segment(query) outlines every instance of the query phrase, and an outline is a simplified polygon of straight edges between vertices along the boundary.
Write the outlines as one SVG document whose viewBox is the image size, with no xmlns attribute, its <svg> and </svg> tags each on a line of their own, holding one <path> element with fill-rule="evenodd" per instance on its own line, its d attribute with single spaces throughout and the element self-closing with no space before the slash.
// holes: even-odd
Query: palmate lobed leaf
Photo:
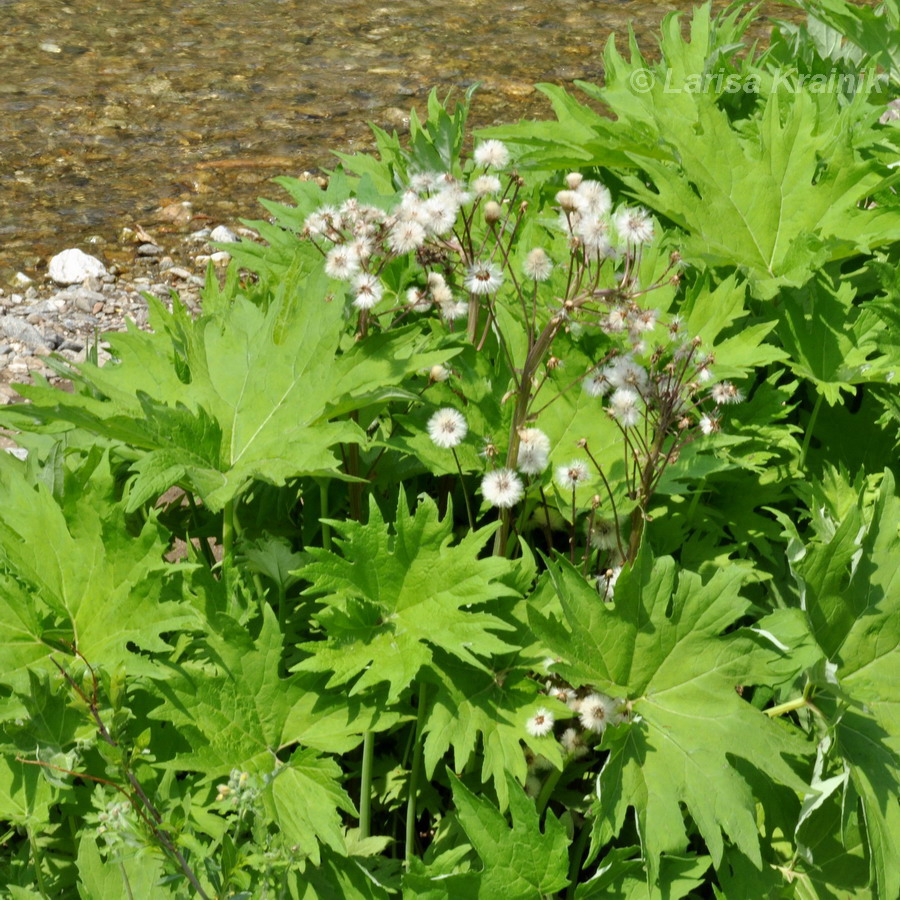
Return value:
<svg viewBox="0 0 900 900">
<path fill-rule="evenodd" d="M 66 655 L 69 646 L 75 647 L 92 666 L 113 670 L 123 663 L 130 672 L 147 671 L 147 664 L 134 648 L 152 651 L 170 650 L 162 634 L 197 627 L 197 615 L 188 604 L 175 598 L 178 573 L 162 559 L 169 546 L 168 537 L 151 514 L 137 535 L 130 534 L 121 503 L 114 502 L 115 486 L 106 457 L 89 459 L 82 470 L 83 482 L 58 502 L 43 484 L 30 484 L 23 465 L 4 454 L 0 457 L 0 506 L 16 513 L 0 520 L 0 560 L 7 573 L 0 577 L 0 681 L 22 691 L 28 688 L 27 668 L 38 665 L 55 672 L 50 654 Z"/>
<path fill-rule="evenodd" d="M 803 285 L 820 264 L 896 240 L 900 233 L 900 215 L 889 209 L 859 209 L 858 204 L 884 180 L 877 163 L 860 159 L 850 125 L 854 112 L 837 109 L 837 98 L 816 99 L 803 91 L 785 94 L 774 92 L 767 97 L 756 133 L 743 134 L 732 126 L 725 112 L 710 103 L 697 103 L 697 128 L 687 128 L 660 106 L 659 122 L 675 149 L 674 163 L 634 155 L 651 178 L 655 189 L 632 177 L 626 180 L 635 197 L 688 231 L 684 244 L 684 255 L 712 266 L 736 266 L 747 274 L 754 294 L 771 299 L 783 285 Z"/>
<path fill-rule="evenodd" d="M 532 801 L 509 775 L 508 792 L 512 823 L 487 800 L 476 796 L 458 779 L 452 779 L 453 795 L 459 821 L 484 865 L 479 877 L 476 897 L 485 900 L 502 897 L 512 900 L 535 900 L 566 888 L 568 881 L 568 839 L 564 826 L 551 811 L 547 813 L 542 832 L 540 817 Z"/>
<path fill-rule="evenodd" d="M 166 764 L 171 768 L 201 772 L 207 781 L 239 769 L 263 778 L 262 801 L 286 838 L 318 863 L 321 843 L 345 854 L 340 811 L 355 814 L 355 808 L 340 784 L 341 769 L 334 760 L 321 754 L 347 751 L 358 744 L 364 731 L 375 727 L 380 712 L 373 704 L 364 709 L 339 697 L 324 695 L 313 677 L 294 675 L 284 679 L 279 672 L 284 641 L 274 613 L 265 605 L 260 635 L 254 640 L 239 624 L 223 616 L 205 639 L 208 660 L 161 666 L 157 671 L 156 688 L 165 701 L 150 716 L 174 724 L 192 748 Z M 275 754 L 299 744 L 286 763 Z M 390 716 L 380 724 L 392 724 Z"/>
<path fill-rule="evenodd" d="M 447 752 L 452 748 L 455 772 L 463 771 L 475 754 L 480 738 L 481 776 L 485 782 L 491 781 L 497 794 L 500 809 L 505 810 L 509 801 L 509 775 L 519 784 L 524 783 L 529 771 L 522 744 L 526 742 L 535 755 L 542 755 L 559 770 L 564 765 L 560 745 L 551 735 L 538 738 L 529 735 L 524 725 L 540 706 L 562 715 L 569 713 L 568 709 L 540 693 L 540 684 L 529 675 L 540 661 L 510 656 L 494 659 L 490 672 L 474 668 L 444 654 L 436 653 L 433 670 L 426 678 L 438 683 L 427 692 L 428 709 L 424 726 L 424 760 L 426 772 L 430 777 Z"/>
<path fill-rule="evenodd" d="M 849 770 L 850 784 L 845 787 L 845 803 L 851 798 L 851 810 L 856 807 L 854 792 L 859 795 L 868 844 L 872 882 L 881 896 L 895 896 L 900 889 L 900 850 L 896 841 L 900 830 L 900 809 L 895 801 L 900 785 L 900 691 L 896 675 L 900 638 L 900 537 L 900 506 L 892 473 L 886 469 L 879 492 L 868 516 L 863 511 L 864 496 L 834 524 L 821 520 L 824 532 L 804 546 L 792 524 L 783 515 L 779 517 L 791 539 L 789 557 L 809 629 L 833 671 L 818 687 L 826 696 L 832 694 L 836 705 L 833 721 L 834 749 L 841 767 Z"/>
<path fill-rule="evenodd" d="M 438 647 L 468 664 L 485 668 L 479 657 L 508 652 L 510 647 L 492 632 L 509 630 L 513 627 L 490 612 L 468 609 L 518 594 L 500 580 L 514 575 L 515 565 L 502 558 L 478 556 L 496 527 L 482 528 L 452 545 L 453 523 L 451 513 L 439 520 L 436 503 L 426 496 L 421 497 L 412 516 L 407 510 L 405 495 L 400 492 L 396 520 L 390 529 L 372 498 L 368 523 L 330 522 L 340 537 L 334 541 L 341 553 L 308 548 L 315 561 L 300 571 L 312 584 L 307 593 L 323 596 L 324 607 L 313 616 L 325 632 L 325 640 L 303 643 L 300 648 L 312 655 L 294 667 L 294 671 L 332 672 L 328 687 L 354 682 L 349 695 L 388 681 L 390 700 L 396 699 L 433 655 L 432 647 Z"/>
<path fill-rule="evenodd" d="M 196 492 L 211 510 L 217 511 L 255 478 L 281 486 L 289 477 L 336 471 L 339 463 L 332 447 L 339 442 L 363 442 L 365 434 L 350 420 L 330 421 L 362 406 L 406 395 L 400 387 L 409 374 L 447 360 L 456 350 L 426 348 L 427 340 L 413 325 L 341 349 L 344 329 L 343 294 L 318 270 L 302 279 L 295 269 L 280 284 L 266 310 L 241 297 L 194 321 L 177 305 L 171 314 L 151 299 L 153 334 L 136 330 L 108 337 L 119 362 L 101 367 L 83 363 L 78 378 L 96 393 L 69 394 L 41 386 L 22 387 L 32 402 L 13 413 L 19 428 L 34 427 L 34 423 L 67 422 L 143 451 L 133 468 L 137 476 L 130 488 L 129 509 L 133 510 L 177 482 Z"/>
<path fill-rule="evenodd" d="M 687 846 L 682 803 L 696 823 L 716 866 L 721 862 L 727 837 L 759 867 L 761 863 L 755 803 L 750 786 L 728 759 L 739 756 L 777 782 L 802 790 L 803 784 L 784 757 L 807 752 L 807 746 L 739 697 L 734 686 L 790 679 L 802 663 L 784 668 L 787 657 L 766 634 L 743 630 L 721 636 L 749 608 L 738 592 L 744 577 L 739 568 L 720 570 L 705 584 L 693 573 L 678 570 L 671 557 L 653 561 L 645 549 L 616 585 L 614 608 L 608 608 L 578 572 L 562 560 L 549 569 L 564 611 L 565 624 L 533 614 L 533 629 L 562 661 L 553 668 L 573 685 L 586 685 L 630 700 L 634 722 L 608 730 L 604 740 L 610 754 L 598 778 L 595 837 L 602 843 L 620 831 L 629 807 L 635 808 L 651 884 L 658 879 L 660 854 L 683 853 Z"/>
</svg>

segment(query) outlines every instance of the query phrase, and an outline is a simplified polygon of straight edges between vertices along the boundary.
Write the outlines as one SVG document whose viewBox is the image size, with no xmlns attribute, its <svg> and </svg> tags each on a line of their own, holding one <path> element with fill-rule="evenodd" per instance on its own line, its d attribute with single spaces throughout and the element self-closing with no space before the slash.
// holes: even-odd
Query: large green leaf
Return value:
<svg viewBox="0 0 900 900">
<path fill-rule="evenodd" d="M 280 674 L 283 639 L 274 613 L 265 605 L 260 635 L 254 640 L 243 627 L 223 616 L 205 639 L 208 658 L 157 668 L 157 687 L 166 702 L 151 715 L 177 725 L 191 746 L 191 752 L 177 757 L 177 766 L 202 772 L 209 778 L 230 772 L 235 767 L 252 771 L 271 769 L 274 753 L 296 744 L 329 752 L 344 752 L 359 744 L 361 734 L 372 726 L 378 714 L 374 706 L 364 710 L 339 698 L 323 696 L 317 680 L 307 675 L 284 678 Z"/>
<path fill-rule="evenodd" d="M 394 700 L 432 658 L 434 646 L 469 664 L 484 668 L 478 657 L 509 651 L 508 645 L 491 632 L 511 630 L 511 626 L 495 615 L 477 608 L 517 593 L 500 580 L 514 573 L 514 564 L 496 557 L 478 558 L 495 528 L 491 526 L 469 534 L 454 546 L 452 515 L 439 519 L 436 503 L 423 495 L 412 515 L 406 510 L 406 499 L 401 491 L 395 524 L 390 530 L 373 499 L 370 505 L 368 524 L 332 521 L 340 553 L 309 547 L 309 554 L 316 560 L 302 570 L 302 576 L 312 582 L 310 593 L 323 596 L 324 606 L 314 617 L 325 633 L 325 640 L 304 643 L 301 647 L 311 655 L 295 667 L 295 671 L 333 672 L 327 686 L 333 687 L 354 681 L 350 695 L 386 681 Z"/>
<path fill-rule="evenodd" d="M 527 777 L 527 764 L 521 742 L 527 742 L 535 754 L 543 755 L 558 768 L 562 768 L 563 762 L 559 743 L 550 735 L 540 738 L 530 737 L 525 728 L 526 721 L 541 705 L 564 716 L 569 712 L 567 708 L 556 709 L 556 702 L 540 693 L 540 684 L 528 674 L 540 660 L 531 660 L 531 666 L 523 665 L 524 660 L 508 657 L 495 658 L 490 671 L 474 668 L 446 654 L 435 654 L 434 678 L 438 680 L 436 688 L 428 693 L 428 712 L 425 724 L 424 760 L 427 772 L 431 775 L 449 749 L 454 750 L 454 771 L 463 771 L 475 753 L 480 738 L 481 777 L 485 780 L 492 780 L 502 810 L 508 803 L 508 774 L 521 784 Z"/>
<path fill-rule="evenodd" d="M 840 765 L 849 769 L 850 781 L 846 786 L 846 796 L 859 795 L 868 842 L 872 875 L 879 896 L 895 896 L 900 889 L 900 850 L 896 841 L 900 830 L 900 811 L 896 799 L 900 785 L 900 689 L 896 675 L 900 632 L 900 541 L 900 502 L 895 494 L 895 481 L 890 471 L 886 469 L 879 495 L 867 516 L 862 499 L 837 522 L 821 521 L 821 535 L 804 546 L 786 516 L 780 518 L 792 540 L 789 556 L 811 632 L 827 658 L 831 668 L 818 684 L 826 699 L 832 694 L 834 747 Z"/>
<path fill-rule="evenodd" d="M 55 672 L 48 659 L 53 652 L 65 656 L 73 645 L 91 665 L 112 670 L 124 662 L 132 673 L 147 668 L 133 648 L 161 651 L 170 649 L 161 634 L 195 627 L 198 621 L 191 607 L 176 598 L 177 572 L 162 559 L 168 548 L 167 536 L 151 514 L 137 534 L 130 533 L 122 502 L 114 503 L 115 486 L 106 459 L 85 464 L 84 480 L 58 503 L 46 486 L 28 482 L 21 464 L 4 454 L 0 458 L 0 508 L 15 512 L 0 519 L 0 560 L 7 574 L 0 576 L 0 681 L 25 691 L 28 684 L 27 668 L 38 663 Z"/>
<path fill-rule="evenodd" d="M 604 741 L 611 752 L 598 778 L 598 833 L 608 837 L 619 832 L 629 806 L 635 809 L 651 882 L 657 879 L 661 853 L 683 853 L 687 846 L 682 803 L 695 821 L 716 865 L 722 860 L 726 836 L 760 867 L 761 863 L 755 801 L 749 786 L 729 757 L 741 758 L 779 782 L 802 790 L 802 783 L 784 757 L 804 751 L 805 745 L 739 697 L 734 686 L 795 676 L 795 669 L 777 671 L 776 663 L 785 658 L 767 633 L 742 630 L 721 636 L 749 608 L 738 592 L 744 576 L 739 568 L 720 570 L 704 585 L 698 575 L 679 569 L 671 557 L 653 561 L 644 550 L 632 568 L 624 573 L 616 586 L 614 607 L 608 607 L 575 569 L 563 561 L 550 569 L 564 611 L 565 623 L 533 614 L 533 628 L 562 661 L 553 668 L 572 684 L 592 686 L 611 696 L 625 696 L 631 703 L 633 722 L 607 731 Z"/>
<path fill-rule="evenodd" d="M 93 391 L 69 394 L 41 386 L 22 388 L 32 402 L 15 416 L 19 427 L 34 427 L 34 423 L 68 422 L 143 451 L 133 468 L 137 475 L 128 501 L 133 510 L 177 482 L 198 493 L 210 510 L 218 510 L 255 478 L 279 485 L 298 475 L 337 470 L 334 444 L 364 440 L 362 431 L 349 420 L 330 420 L 357 408 L 407 394 L 399 387 L 409 374 L 446 360 L 454 351 L 425 350 L 426 339 L 415 326 L 377 335 L 340 352 L 344 327 L 344 297 L 330 293 L 328 281 L 320 270 L 301 281 L 296 272 L 284 278 L 266 310 L 238 295 L 231 305 L 192 321 L 178 305 L 171 314 L 151 299 L 153 334 L 135 330 L 108 337 L 119 362 L 100 367 L 84 362 L 78 378 Z"/>
<path fill-rule="evenodd" d="M 476 796 L 457 779 L 452 782 L 453 795 L 460 823 L 484 865 L 480 878 L 476 896 L 485 900 L 502 897 L 512 900 L 536 900 L 567 887 L 568 841 L 564 825 L 550 812 L 546 814 L 543 832 L 540 826 L 540 817 L 532 801 L 510 777 L 509 798 L 512 824 L 487 800 Z"/>
</svg>

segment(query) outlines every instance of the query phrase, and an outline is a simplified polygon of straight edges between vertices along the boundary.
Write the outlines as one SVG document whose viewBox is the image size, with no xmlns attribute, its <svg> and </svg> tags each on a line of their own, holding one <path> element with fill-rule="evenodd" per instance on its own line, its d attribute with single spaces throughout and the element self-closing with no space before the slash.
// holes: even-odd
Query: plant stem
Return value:
<svg viewBox="0 0 900 900">
<path fill-rule="evenodd" d="M 802 445 L 798 462 L 798 467 L 801 471 L 805 471 L 806 456 L 808 451 L 816 422 L 823 400 L 823 395 L 818 392 L 817 397 L 806 428 Z"/>
<path fill-rule="evenodd" d="M 460 462 L 455 447 L 451 448 L 460 479 L 460 484 L 464 499 L 470 530 L 475 531 L 474 518 L 469 496 L 465 486 L 464 477 Z"/>
<path fill-rule="evenodd" d="M 548 776 L 544 783 L 536 801 L 536 809 L 540 817 L 549 802 L 551 796 L 562 775 L 562 770 L 554 769 Z"/>
<path fill-rule="evenodd" d="M 327 551 L 330 551 L 332 547 L 332 539 L 331 527 L 325 520 L 328 516 L 328 490 L 329 484 L 326 479 L 319 480 L 320 502 L 320 516 L 322 548 Z"/>
<path fill-rule="evenodd" d="M 581 872 L 581 861 L 591 832 L 590 821 L 586 819 L 583 824 L 580 832 L 572 848 L 569 871 L 569 886 L 566 893 L 566 900 L 572 900 L 575 896 L 579 876 Z"/>
<path fill-rule="evenodd" d="M 364 733 L 359 810 L 360 814 L 359 825 L 360 838 L 368 838 L 371 832 L 371 795 L 374 752 L 374 734 L 371 730 Z"/>
<path fill-rule="evenodd" d="M 37 843 L 32 827 L 27 827 L 27 832 L 36 879 L 37 886 L 40 893 L 46 900 L 50 900 L 50 896 L 45 886 L 42 870 L 42 855 Z"/>
<path fill-rule="evenodd" d="M 418 791 L 418 786 L 423 760 L 423 731 L 425 719 L 426 699 L 426 686 L 424 681 L 420 681 L 413 757 L 409 780 L 405 837 L 405 861 L 408 868 L 414 853 L 416 814 Z"/>
<path fill-rule="evenodd" d="M 231 566 L 236 526 L 235 517 L 235 509 L 236 499 L 232 498 L 225 503 L 223 509 L 222 541 L 223 547 L 223 572 L 228 570 Z"/>
</svg>

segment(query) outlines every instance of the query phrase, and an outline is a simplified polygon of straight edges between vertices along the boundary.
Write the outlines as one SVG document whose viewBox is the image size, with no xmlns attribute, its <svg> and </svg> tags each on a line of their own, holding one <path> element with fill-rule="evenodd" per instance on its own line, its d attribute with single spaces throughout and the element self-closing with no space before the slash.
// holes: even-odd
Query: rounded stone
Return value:
<svg viewBox="0 0 900 900">
<path fill-rule="evenodd" d="M 50 261 L 48 269 L 49 276 L 55 283 L 63 285 L 80 284 L 86 279 L 93 276 L 101 277 L 108 273 L 102 262 L 95 257 L 91 256 L 76 248 L 69 248 L 55 255 Z"/>
</svg>

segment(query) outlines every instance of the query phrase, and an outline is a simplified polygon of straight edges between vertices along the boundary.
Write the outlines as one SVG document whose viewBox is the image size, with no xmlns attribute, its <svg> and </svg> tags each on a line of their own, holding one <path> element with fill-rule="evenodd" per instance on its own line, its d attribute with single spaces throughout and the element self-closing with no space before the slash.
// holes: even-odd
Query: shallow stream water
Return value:
<svg viewBox="0 0 900 900">
<path fill-rule="evenodd" d="M 609 35 L 633 26 L 642 40 L 675 5 L 643 0 L 521 0 L 517 2 L 450 0 L 279 0 L 99 0 L 89 3 L 60 0 L 0 0 L 0 286 L 17 270 L 40 275 L 50 255 L 70 245 L 101 250 L 114 244 L 120 227 L 137 223 L 164 233 L 262 215 L 257 196 L 279 197 L 279 189 L 266 181 L 276 174 L 296 174 L 328 164 L 330 150 L 360 150 L 372 145 L 366 121 L 401 130 L 410 105 L 421 108 L 431 88 L 460 90 L 480 81 L 472 115 L 473 126 L 550 116 L 549 105 L 532 83 L 601 79 L 601 51 Z M 765 8 L 784 18 L 790 10 L 770 3 Z M 768 28 L 760 16 L 760 34 Z"/>
</svg>

